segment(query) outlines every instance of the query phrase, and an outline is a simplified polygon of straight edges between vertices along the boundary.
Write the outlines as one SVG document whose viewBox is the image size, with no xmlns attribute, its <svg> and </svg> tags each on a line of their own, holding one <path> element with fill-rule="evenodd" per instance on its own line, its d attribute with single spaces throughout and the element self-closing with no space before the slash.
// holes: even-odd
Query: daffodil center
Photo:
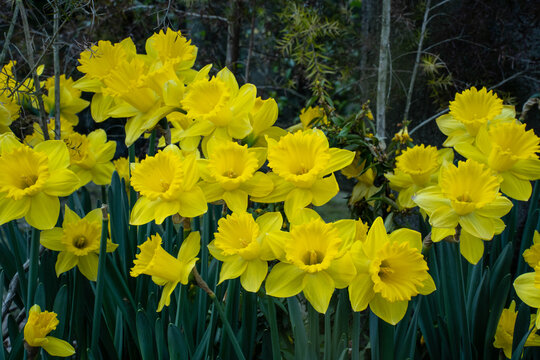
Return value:
<svg viewBox="0 0 540 360">
<path fill-rule="evenodd" d="M 305 265 L 315 265 L 320 264 L 323 262 L 324 258 L 324 254 L 316 250 L 310 249 L 304 255 L 303 261 Z"/>
<path fill-rule="evenodd" d="M 38 177 L 38 176 L 33 174 L 31 175 L 25 175 L 21 176 L 22 185 L 22 189 L 25 189 L 30 187 L 36 184 Z"/>
<path fill-rule="evenodd" d="M 73 239 L 73 244 L 76 248 L 80 249 L 84 249 L 87 245 L 88 241 L 85 236 L 79 236 Z"/>
<path fill-rule="evenodd" d="M 378 274 L 379 277 L 382 281 L 389 280 L 392 275 L 394 272 L 394 271 L 390 266 L 386 260 L 381 261 L 381 262 Z"/>
</svg>

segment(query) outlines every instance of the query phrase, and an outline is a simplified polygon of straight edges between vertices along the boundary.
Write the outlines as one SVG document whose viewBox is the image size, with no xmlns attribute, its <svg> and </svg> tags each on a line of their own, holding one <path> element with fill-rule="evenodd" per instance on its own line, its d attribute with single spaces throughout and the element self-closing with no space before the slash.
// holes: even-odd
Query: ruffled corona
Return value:
<svg viewBox="0 0 540 360">
<path fill-rule="evenodd" d="M 28 318 L 24 328 L 24 338 L 27 345 L 33 348 L 41 347 L 52 356 L 67 357 L 75 354 L 75 350 L 68 342 L 48 335 L 51 332 L 56 329 L 56 328 L 59 323 L 56 312 L 42 311 L 39 305 L 34 305 L 30 308 Z"/>
</svg>

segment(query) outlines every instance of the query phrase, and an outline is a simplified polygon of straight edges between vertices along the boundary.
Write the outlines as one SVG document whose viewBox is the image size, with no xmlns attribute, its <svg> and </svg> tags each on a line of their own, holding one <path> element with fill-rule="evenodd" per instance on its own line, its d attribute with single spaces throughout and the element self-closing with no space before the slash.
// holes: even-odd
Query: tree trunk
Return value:
<svg viewBox="0 0 540 360">
<path fill-rule="evenodd" d="M 379 62 L 378 75 L 377 94 L 376 107 L 376 137 L 380 140 L 383 147 L 385 146 L 385 141 L 386 120 L 385 116 L 386 104 L 386 100 L 387 96 L 386 91 L 388 84 L 389 54 L 390 21 L 391 0 L 382 0 L 382 7 L 381 35 L 380 46 Z"/>
</svg>

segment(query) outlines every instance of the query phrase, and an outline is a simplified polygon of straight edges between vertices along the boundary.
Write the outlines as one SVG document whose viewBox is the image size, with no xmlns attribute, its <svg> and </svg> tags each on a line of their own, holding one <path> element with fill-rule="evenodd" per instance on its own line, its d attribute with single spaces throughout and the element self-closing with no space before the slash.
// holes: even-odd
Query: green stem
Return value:
<svg viewBox="0 0 540 360">
<path fill-rule="evenodd" d="M 98 351 L 98 343 L 100 335 L 101 309 L 103 298 L 103 294 L 105 283 L 105 277 L 106 253 L 108 230 L 108 220 L 106 206 L 102 207 L 103 214 L 99 256 L 98 267 L 98 273 L 96 291 L 94 307 L 92 327 L 91 348 L 95 355 Z"/>
<path fill-rule="evenodd" d="M 37 287 L 38 277 L 39 255 L 39 241 L 40 233 L 38 229 L 32 228 L 32 233 L 30 247 L 30 255 L 29 270 L 27 288 L 27 300 L 26 305 L 27 315 L 32 305 L 34 301 L 35 291 Z"/>
<path fill-rule="evenodd" d="M 148 151 L 148 155 L 150 156 L 154 156 L 156 152 L 156 129 L 154 128 L 151 133 L 149 140 Z"/>
<path fill-rule="evenodd" d="M 271 336 L 272 356 L 273 360 L 277 360 L 281 359 L 281 354 L 279 340 L 279 336 L 277 322 L 275 306 L 273 299 L 270 296 L 266 295 L 268 306 L 268 316 L 267 320 L 268 320 L 270 327 Z"/>
<path fill-rule="evenodd" d="M 383 320 L 379 318 L 378 320 L 379 336 L 379 342 L 380 360 L 391 360 L 395 359 L 394 348 L 395 348 L 394 337 L 395 327 L 392 325 L 387 323 Z"/>
<path fill-rule="evenodd" d="M 353 314 L 353 318 L 352 341 L 352 352 L 351 356 L 352 360 L 360 360 L 360 354 L 359 350 L 360 346 L 361 326 L 361 321 L 360 316 L 361 316 L 359 312 L 354 312 Z"/>
<path fill-rule="evenodd" d="M 312 305 L 308 303 L 308 314 L 309 334 L 308 343 L 310 348 L 311 356 L 309 357 L 315 358 L 319 358 L 319 354 L 320 350 L 319 345 L 319 313 L 314 309 Z"/>
</svg>

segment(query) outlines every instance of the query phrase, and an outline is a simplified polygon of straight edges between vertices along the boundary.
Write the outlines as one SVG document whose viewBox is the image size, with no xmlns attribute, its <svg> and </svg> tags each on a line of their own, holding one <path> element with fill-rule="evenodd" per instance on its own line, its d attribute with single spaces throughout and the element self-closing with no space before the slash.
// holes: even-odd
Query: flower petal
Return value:
<svg viewBox="0 0 540 360">
<path fill-rule="evenodd" d="M 335 287 L 339 289 L 347 287 L 349 285 L 356 275 L 356 270 L 350 253 L 346 252 L 343 256 L 337 259 L 334 259 L 329 267 L 326 271 L 332 278 L 335 284 Z"/>
<path fill-rule="evenodd" d="M 519 298 L 529 306 L 535 308 L 540 308 L 540 290 L 535 285 L 535 280 L 536 272 L 530 272 L 520 275 L 514 282 L 514 288 Z"/>
<path fill-rule="evenodd" d="M 62 241 L 63 229 L 58 227 L 49 230 L 45 230 L 41 232 L 40 237 L 40 243 L 46 248 L 55 251 L 65 251 L 65 246 Z"/>
<path fill-rule="evenodd" d="M 274 187 L 274 184 L 271 179 L 268 175 L 261 172 L 255 172 L 252 178 L 247 181 L 241 185 L 241 189 L 247 192 L 250 196 L 255 197 L 263 197 L 271 193 Z"/>
<path fill-rule="evenodd" d="M 247 262 L 241 257 L 237 257 L 234 261 L 228 261 L 224 262 L 221 269 L 220 276 L 218 284 L 220 284 L 224 281 L 230 279 L 234 279 L 240 276 L 245 271 L 247 266 Z"/>
<path fill-rule="evenodd" d="M 70 270 L 77 265 L 78 261 L 78 257 L 68 252 L 60 252 L 58 255 L 57 261 L 55 267 L 57 278 L 61 274 Z"/>
<path fill-rule="evenodd" d="M 75 351 L 72 345 L 65 341 L 51 336 L 46 336 L 47 341 L 41 346 L 45 351 L 52 356 L 67 357 L 75 354 Z"/>
<path fill-rule="evenodd" d="M 227 205 L 229 209 L 230 209 L 234 212 L 244 212 L 247 210 L 248 200 L 248 195 L 245 191 L 238 189 L 230 191 L 225 191 L 223 194 L 223 198 Z"/>
<path fill-rule="evenodd" d="M 395 325 L 403 318 L 407 310 L 408 305 L 408 301 L 404 300 L 402 301 L 390 302 L 385 299 L 379 294 L 375 294 L 375 295 L 369 304 L 370 308 L 374 314 L 383 320 L 390 324 Z"/>
<path fill-rule="evenodd" d="M 464 230 L 472 235 L 481 239 L 488 240 L 492 239 L 494 235 L 495 229 L 494 223 L 493 223 L 491 218 L 488 218 L 480 215 L 476 212 L 472 212 L 464 216 L 461 216 L 459 222 L 463 229 Z"/>
<path fill-rule="evenodd" d="M 267 262 L 258 259 L 254 259 L 254 260 L 247 262 L 247 266 L 240 278 L 241 283 L 243 287 L 246 291 L 253 292 L 258 292 L 259 289 L 267 274 L 268 270 L 268 266 Z"/>
<path fill-rule="evenodd" d="M 97 281 L 99 256 L 95 253 L 91 252 L 84 256 L 79 257 L 78 267 L 81 272 L 88 280 L 93 281 Z"/>
<path fill-rule="evenodd" d="M 332 173 L 345 167 L 351 164 L 354 159 L 355 153 L 351 151 L 345 149 L 333 148 L 329 148 L 330 159 L 325 170 L 321 173 L 324 175 Z"/>
<path fill-rule="evenodd" d="M 81 183 L 79 177 L 72 171 L 68 169 L 58 169 L 51 173 L 49 178 L 45 184 L 44 190 L 47 194 L 55 196 L 67 196 L 73 193 L 79 188 Z M 114 170 L 114 164 L 113 166 L 113 172 Z M 112 170 L 111 175 L 112 177 Z"/>
<path fill-rule="evenodd" d="M 200 187 L 196 186 L 189 191 L 183 192 L 180 196 L 180 204 L 178 212 L 181 216 L 186 217 L 195 217 L 204 214 L 207 210 L 207 203 L 203 193 Z"/>
<path fill-rule="evenodd" d="M 30 198 L 23 198 L 19 200 L 14 200 L 0 197 L 0 224 L 6 223 L 12 220 L 18 219 L 24 216 L 28 211 L 31 202 Z"/>
<path fill-rule="evenodd" d="M 422 250 L 422 241 L 421 234 L 417 231 L 405 228 L 401 228 L 394 231 L 389 235 L 389 240 L 392 242 L 404 242 L 408 243 L 411 248 L 414 248 L 420 251 Z"/>
<path fill-rule="evenodd" d="M 304 279 L 304 286 L 303 293 L 314 309 L 320 313 L 326 313 L 330 301 L 335 288 L 333 279 L 329 274 L 324 271 L 306 275 Z"/>
<path fill-rule="evenodd" d="M 482 258 L 484 250 L 484 246 L 483 241 L 479 238 L 474 236 L 463 230 L 462 229 L 460 236 L 460 251 L 463 256 L 472 264 L 477 264 L 480 259 Z"/>
<path fill-rule="evenodd" d="M 67 168 L 70 164 L 70 157 L 69 152 L 65 143 L 61 140 L 48 140 L 40 143 L 34 147 L 34 150 L 45 153 L 47 156 L 49 161 L 48 164 L 49 170 L 52 174 L 55 170 Z"/>
<path fill-rule="evenodd" d="M 429 274 L 428 276 L 424 281 L 424 285 L 422 288 L 418 288 L 419 293 L 423 295 L 428 295 L 435 291 L 436 290 L 436 286 L 433 279 Z"/>
<path fill-rule="evenodd" d="M 361 273 L 363 274 L 358 274 L 349 286 L 348 290 L 349 292 L 349 297 L 353 311 L 363 311 L 368 305 L 375 295 L 373 291 L 373 287 L 374 285 L 371 279 L 371 275 L 368 273 Z"/>
<path fill-rule="evenodd" d="M 44 230 L 53 228 L 57 222 L 60 211 L 60 202 L 58 197 L 48 195 L 44 193 L 39 193 L 32 197 L 28 212 L 25 216 L 26 221 L 32 226 L 40 230 Z"/>
<path fill-rule="evenodd" d="M 312 203 L 316 206 L 321 206 L 325 204 L 331 200 L 339 191 L 339 186 L 337 182 L 334 174 L 330 175 L 330 176 L 316 180 L 311 188 L 311 192 L 313 197 Z"/>
<path fill-rule="evenodd" d="M 530 197 L 532 192 L 532 188 L 531 183 L 527 180 L 521 179 L 517 177 L 513 174 L 509 172 L 505 172 L 500 174 L 504 180 L 501 184 L 501 191 L 508 196 L 514 199 L 522 201 L 527 201 Z"/>
<path fill-rule="evenodd" d="M 264 234 L 273 231 L 279 231 L 283 224 L 283 218 L 280 212 L 269 212 L 260 216 L 255 220 L 259 227 L 259 233 Z"/>
<path fill-rule="evenodd" d="M 377 217 L 377 218 L 373 223 L 371 227 L 368 232 L 367 238 L 363 245 L 363 249 L 366 255 L 371 259 L 375 258 L 377 253 L 384 245 L 388 241 L 388 237 L 383 221 L 381 217 Z"/>
<path fill-rule="evenodd" d="M 459 218 L 455 211 L 449 206 L 442 205 L 430 214 L 430 222 L 433 227 L 444 228 L 455 228 L 458 224 Z"/>
<path fill-rule="evenodd" d="M 268 261 L 278 259 L 283 261 L 285 256 L 284 249 L 285 243 L 291 240 L 290 232 L 276 231 L 272 231 L 267 234 L 262 240 L 261 247 L 261 259 Z"/>
<path fill-rule="evenodd" d="M 502 196 L 498 196 L 495 200 L 481 208 L 477 209 L 475 212 L 480 215 L 487 217 L 495 218 L 499 218 L 507 214 L 511 209 L 513 205 L 511 201 L 507 198 Z"/>
<path fill-rule="evenodd" d="M 170 302 L 170 297 L 172 293 L 175 289 L 178 283 L 179 282 L 167 282 L 164 287 L 158 305 L 156 312 L 160 312 L 163 308 L 165 306 L 169 306 Z"/>
<path fill-rule="evenodd" d="M 268 295 L 276 297 L 284 298 L 296 295 L 302 291 L 304 286 L 303 280 L 305 275 L 304 271 L 291 264 L 283 263 L 277 263 L 271 270 L 266 280 L 266 290 Z"/>
</svg>

